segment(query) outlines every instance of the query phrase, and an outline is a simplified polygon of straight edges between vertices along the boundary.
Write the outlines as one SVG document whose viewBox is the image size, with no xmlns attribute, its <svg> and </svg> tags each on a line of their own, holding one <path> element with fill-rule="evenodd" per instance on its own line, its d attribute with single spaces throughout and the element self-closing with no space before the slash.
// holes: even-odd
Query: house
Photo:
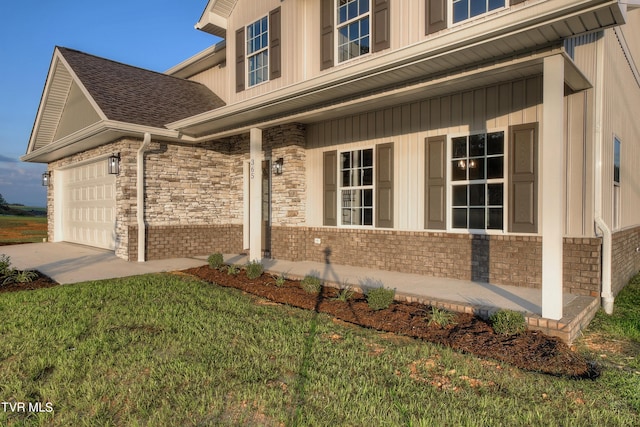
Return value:
<svg viewBox="0 0 640 427">
<path fill-rule="evenodd" d="M 600 297 L 609 312 L 615 296 L 640 266 L 640 122 L 636 117 L 640 104 L 640 0 L 587 0 L 329 0 L 287 1 L 209 0 L 195 27 L 223 40 L 164 73 L 155 73 L 62 47 L 56 47 L 24 161 L 48 163 L 49 239 L 103 247 L 130 261 L 248 250 L 251 259 L 311 260 L 542 289 L 544 319 L 562 318 L 562 292 Z"/>
</svg>

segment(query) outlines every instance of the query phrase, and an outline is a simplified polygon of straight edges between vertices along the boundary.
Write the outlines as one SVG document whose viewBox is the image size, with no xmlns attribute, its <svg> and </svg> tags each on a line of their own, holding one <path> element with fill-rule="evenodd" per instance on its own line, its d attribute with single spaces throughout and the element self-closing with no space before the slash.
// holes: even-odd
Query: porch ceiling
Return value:
<svg viewBox="0 0 640 427">
<path fill-rule="evenodd" d="M 315 79 L 290 86 L 278 91 L 173 123 L 168 124 L 169 128 L 195 138 L 217 137 L 245 131 L 248 126 L 258 126 L 277 122 L 279 118 L 299 116 L 299 120 L 315 120 L 372 104 L 381 107 L 398 102 L 396 93 L 403 95 L 403 102 L 437 95 L 453 90 L 457 91 L 538 74 L 543 71 L 539 57 L 562 52 L 562 41 L 568 37 L 624 23 L 625 8 L 616 1 L 605 1 L 585 10 L 583 5 L 561 10 L 547 2 L 541 2 L 529 8 L 511 12 L 472 26 L 455 27 L 423 42 L 406 48 L 375 56 L 358 64 L 347 67 L 337 67 Z M 575 67 L 570 65 L 566 83 L 575 91 L 591 86 Z M 334 111 L 325 111 L 329 105 Z"/>
</svg>

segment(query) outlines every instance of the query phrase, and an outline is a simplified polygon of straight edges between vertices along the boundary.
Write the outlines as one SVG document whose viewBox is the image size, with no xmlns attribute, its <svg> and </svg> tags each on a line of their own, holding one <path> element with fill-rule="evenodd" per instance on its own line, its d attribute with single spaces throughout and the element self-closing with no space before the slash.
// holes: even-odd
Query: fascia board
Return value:
<svg viewBox="0 0 640 427">
<path fill-rule="evenodd" d="M 223 62 L 226 60 L 226 41 L 222 39 L 222 41 L 202 51 L 182 62 L 165 71 L 164 74 L 182 78 L 187 78 L 191 76 Z"/>
<path fill-rule="evenodd" d="M 105 120 L 107 121 L 101 121 L 64 137 L 35 151 L 22 156 L 19 160 L 27 162 L 46 163 L 93 147 L 93 145 L 80 145 L 78 144 L 84 141 L 98 140 L 101 135 L 110 134 L 114 140 L 120 137 L 129 136 L 141 136 L 148 132 L 159 139 L 174 141 L 190 142 L 190 138 L 181 138 L 178 132 L 170 130 L 126 123 L 122 122 Z M 62 150 L 66 150 L 63 155 L 55 155 Z M 75 145 L 79 145 L 76 150 L 71 147 Z M 98 147 L 102 142 L 94 144 Z"/>
</svg>

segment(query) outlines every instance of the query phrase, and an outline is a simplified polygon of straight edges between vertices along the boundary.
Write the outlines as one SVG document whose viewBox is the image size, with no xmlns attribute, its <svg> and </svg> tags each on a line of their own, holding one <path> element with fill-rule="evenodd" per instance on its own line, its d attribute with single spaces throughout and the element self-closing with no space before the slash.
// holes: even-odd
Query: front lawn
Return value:
<svg viewBox="0 0 640 427">
<path fill-rule="evenodd" d="M 281 305 L 181 275 L 165 274 L 69 285 L 34 291 L 0 294 L 0 425 L 98 425 L 102 426 L 145 425 L 307 425 L 314 426 L 363 425 L 377 426 L 402 425 L 473 425 L 512 426 L 553 425 L 580 426 L 640 424 L 640 403 L 636 391 L 640 389 L 640 375 L 635 364 L 607 364 L 597 380 L 573 380 L 526 372 L 499 363 L 453 352 L 449 349 L 415 340 L 340 323 L 325 315 Z M 15 410 L 20 402 L 42 411 Z"/>
</svg>

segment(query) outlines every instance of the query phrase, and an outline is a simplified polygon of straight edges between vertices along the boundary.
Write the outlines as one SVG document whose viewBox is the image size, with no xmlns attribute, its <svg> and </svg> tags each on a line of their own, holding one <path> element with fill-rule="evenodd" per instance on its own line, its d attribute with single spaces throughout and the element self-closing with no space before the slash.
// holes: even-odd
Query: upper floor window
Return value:
<svg viewBox="0 0 640 427">
<path fill-rule="evenodd" d="M 247 47 L 246 52 L 247 58 L 248 86 L 250 87 L 269 80 L 269 50 L 268 17 L 266 16 L 261 19 L 247 26 L 246 35 L 246 39 Z"/>
<path fill-rule="evenodd" d="M 370 36 L 371 32 L 370 5 L 370 0 L 337 0 L 337 20 L 338 42 L 338 62 L 342 62 L 362 55 L 370 53 Z"/>
<path fill-rule="evenodd" d="M 453 23 L 457 23 L 483 14 L 493 10 L 501 8 L 505 6 L 505 0 L 453 0 L 452 3 L 453 4 L 452 9 Z"/>
</svg>

